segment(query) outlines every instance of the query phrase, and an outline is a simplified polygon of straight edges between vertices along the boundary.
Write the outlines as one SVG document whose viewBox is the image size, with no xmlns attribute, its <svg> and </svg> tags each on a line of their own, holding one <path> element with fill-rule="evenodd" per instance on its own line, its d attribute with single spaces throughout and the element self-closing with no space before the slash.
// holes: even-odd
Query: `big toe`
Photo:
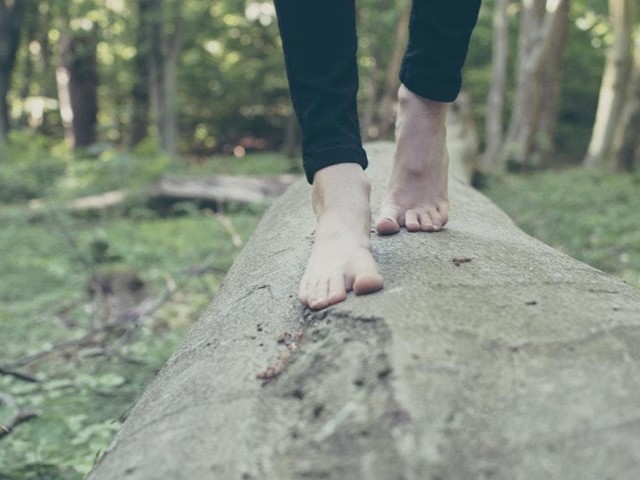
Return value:
<svg viewBox="0 0 640 480">
<path fill-rule="evenodd" d="M 396 209 L 390 208 L 383 208 L 379 217 L 376 223 L 376 230 L 378 234 L 383 235 L 389 235 L 397 233 L 400 231 L 400 226 L 398 220 L 398 213 Z"/>
</svg>

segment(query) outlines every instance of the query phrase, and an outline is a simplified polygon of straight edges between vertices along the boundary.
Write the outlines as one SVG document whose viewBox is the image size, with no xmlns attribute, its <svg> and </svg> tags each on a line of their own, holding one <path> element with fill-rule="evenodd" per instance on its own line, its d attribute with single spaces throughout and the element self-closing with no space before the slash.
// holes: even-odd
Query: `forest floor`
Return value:
<svg viewBox="0 0 640 480">
<path fill-rule="evenodd" d="M 0 297 L 0 367 L 26 375 L 0 374 L 0 394 L 12 398 L 24 413 L 37 412 L 38 416 L 18 425 L 9 433 L 0 431 L 0 479 L 83 479 L 100 451 L 105 449 L 138 396 L 183 338 L 188 329 L 218 289 L 227 270 L 268 206 L 228 206 L 221 216 L 190 202 L 175 204 L 161 214 L 142 204 L 129 204 L 114 211 L 88 215 L 70 215 L 58 207 L 70 198 L 145 183 L 160 171 L 196 174 L 270 174 L 290 172 L 294 162 L 282 156 L 261 154 L 219 158 L 202 165 L 179 165 L 114 153 L 98 160 L 39 162 L 41 171 L 37 179 L 19 172 L 20 166 L 1 165 L 0 190 L 15 189 L 0 200 Z M 560 250 L 640 287 L 640 212 L 637 207 L 640 176 L 573 169 L 491 179 L 483 191 L 529 233 Z M 45 208 L 33 209 L 33 202 L 14 200 L 27 191 L 46 191 L 40 202 Z M 0 404 L 0 424 L 5 424 L 16 409 Z"/>
</svg>

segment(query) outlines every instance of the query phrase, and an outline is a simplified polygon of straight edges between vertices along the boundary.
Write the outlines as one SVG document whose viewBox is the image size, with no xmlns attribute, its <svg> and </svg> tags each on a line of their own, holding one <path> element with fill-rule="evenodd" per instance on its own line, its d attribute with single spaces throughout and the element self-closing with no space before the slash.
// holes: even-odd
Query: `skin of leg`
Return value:
<svg viewBox="0 0 640 480">
<path fill-rule="evenodd" d="M 394 164 L 386 197 L 383 202 L 376 226 L 378 233 L 384 235 L 397 233 L 403 225 L 409 232 L 424 231 L 440 231 L 447 222 L 449 206 L 447 191 L 448 159 L 445 122 L 448 103 L 454 100 L 460 89 L 462 79 L 461 70 L 467 53 L 470 36 L 477 19 L 481 0 L 413 0 L 409 30 L 409 41 L 400 73 L 401 86 L 398 95 L 398 111 L 396 123 L 396 149 Z"/>
<path fill-rule="evenodd" d="M 396 123 L 396 149 L 393 167 L 386 196 L 382 203 L 376 226 L 377 232 L 382 235 L 395 234 L 403 226 L 410 232 L 441 230 L 447 222 L 449 205 L 447 191 L 448 159 L 445 122 L 448 103 L 434 101 L 423 98 L 401 85 L 398 95 L 398 111 Z"/>
<path fill-rule="evenodd" d="M 320 309 L 344 300 L 351 289 L 358 295 L 382 289 L 382 279 L 370 250 L 370 226 L 369 183 L 362 169 L 367 167 L 366 152 L 362 149 L 357 110 L 358 75 L 356 57 L 357 44 L 355 0 L 275 0 L 292 102 L 302 130 L 303 163 L 307 179 L 313 186 L 312 203 L 318 220 L 313 248 L 299 288 L 299 300 L 308 307 Z"/>
<path fill-rule="evenodd" d="M 346 299 L 348 291 L 352 290 L 357 294 L 371 293 L 381 289 L 383 285 L 382 277 L 370 250 L 370 235 L 371 215 L 369 202 L 370 185 L 360 165 L 353 163 L 344 163 L 327 167 L 316 172 L 313 183 L 312 204 L 318 220 L 313 247 L 299 289 L 299 299 L 305 305 L 313 309 L 321 309 Z"/>
</svg>

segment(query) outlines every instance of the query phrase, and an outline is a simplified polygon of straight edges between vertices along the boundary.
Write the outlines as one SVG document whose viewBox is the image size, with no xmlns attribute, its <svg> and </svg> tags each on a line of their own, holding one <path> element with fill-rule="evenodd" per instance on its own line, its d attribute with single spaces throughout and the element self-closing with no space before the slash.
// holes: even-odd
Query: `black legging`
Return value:
<svg viewBox="0 0 640 480">
<path fill-rule="evenodd" d="M 316 172 L 325 167 L 340 163 L 358 163 L 365 169 L 368 163 L 366 154 L 361 143 L 356 100 L 358 81 L 356 57 L 357 46 L 355 0 L 274 0 L 284 49 L 286 67 L 292 101 L 302 132 L 303 163 L 307 179 L 311 183 Z M 409 89 L 422 97 L 441 102 L 449 102 L 455 99 L 461 87 L 461 71 L 467 52 L 470 35 L 476 22 L 481 0 L 413 0 L 409 31 L 409 41 L 400 72 L 400 80 Z"/>
</svg>

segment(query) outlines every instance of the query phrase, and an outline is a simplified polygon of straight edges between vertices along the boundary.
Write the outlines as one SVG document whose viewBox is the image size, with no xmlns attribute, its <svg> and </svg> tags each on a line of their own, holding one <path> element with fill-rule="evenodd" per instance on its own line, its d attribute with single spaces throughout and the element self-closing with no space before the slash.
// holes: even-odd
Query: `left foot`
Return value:
<svg viewBox="0 0 640 480">
<path fill-rule="evenodd" d="M 393 168 L 386 197 L 382 204 L 380 215 L 376 223 L 376 229 L 379 234 L 386 235 L 397 233 L 403 225 L 409 232 L 426 231 L 440 231 L 448 220 L 448 201 L 447 190 L 448 168 L 448 155 L 445 141 L 446 135 L 445 120 L 448 104 L 429 100 L 415 94 L 402 85 L 398 94 L 399 105 L 396 126 L 396 150 Z"/>
</svg>

